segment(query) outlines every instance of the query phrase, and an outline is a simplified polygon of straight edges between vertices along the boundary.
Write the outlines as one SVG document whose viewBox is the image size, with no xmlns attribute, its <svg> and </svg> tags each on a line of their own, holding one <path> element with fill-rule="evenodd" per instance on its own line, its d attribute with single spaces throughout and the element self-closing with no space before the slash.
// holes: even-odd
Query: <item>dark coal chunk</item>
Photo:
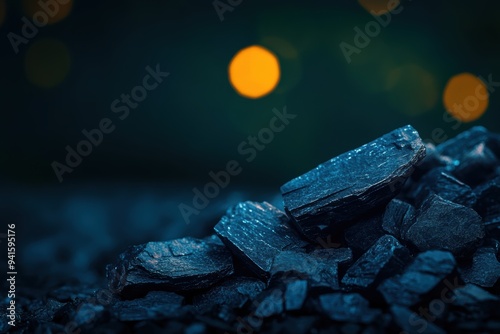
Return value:
<svg viewBox="0 0 500 334">
<path fill-rule="evenodd" d="M 454 170 L 454 174 L 461 180 L 472 186 L 477 185 L 487 180 L 492 173 L 494 172 L 499 161 L 493 152 L 486 147 L 485 143 L 480 143 L 473 148 L 462 157 L 459 164 Z"/>
<path fill-rule="evenodd" d="M 348 269 L 342 280 L 342 284 L 353 287 L 362 288 L 367 288 L 388 277 L 392 276 L 401 271 L 409 257 L 408 250 L 403 246 L 393 236 L 387 235 L 382 237 L 364 254 Z"/>
<path fill-rule="evenodd" d="M 407 306 L 412 306 L 418 303 L 425 296 L 438 287 L 441 282 L 453 272 L 456 266 L 456 261 L 451 253 L 443 251 L 434 250 L 419 254 L 409 266 L 405 269 L 403 274 L 388 278 L 379 285 L 378 289 L 389 304 L 397 304 Z"/>
<path fill-rule="evenodd" d="M 233 273 L 233 266 L 231 253 L 223 246 L 193 238 L 183 238 L 165 242 L 150 242 L 146 244 L 131 247 L 119 256 L 119 260 L 113 265 L 108 265 L 107 274 L 110 287 L 125 296 L 131 296 L 153 290 L 187 291 L 197 289 L 207 288 Z"/>
<path fill-rule="evenodd" d="M 404 333 L 415 334 L 445 334 L 446 332 L 431 322 L 421 317 L 416 313 L 403 306 L 393 305 L 390 309 L 393 319 L 395 323 Z"/>
<path fill-rule="evenodd" d="M 456 256 L 464 256 L 472 253 L 480 243 L 485 235 L 484 230 L 484 225 L 480 216 L 472 209 L 446 200 L 434 194 L 429 196 L 419 209 L 414 223 L 409 227 L 404 236 L 405 239 L 413 244 L 421 251 L 436 249 L 446 250 L 451 252 Z"/>
<path fill-rule="evenodd" d="M 476 126 L 461 133 L 454 138 L 446 141 L 436 147 L 437 151 L 442 155 L 450 157 L 457 160 L 461 160 L 462 156 L 473 149 L 476 146 L 487 141 L 490 137 L 490 134 L 487 129 L 481 126 Z"/>
<path fill-rule="evenodd" d="M 331 319 L 336 321 L 368 324 L 376 321 L 381 316 L 382 312 L 379 310 L 370 308 L 369 302 L 358 293 L 332 293 L 330 294 L 321 295 L 319 298 L 320 305 L 324 313 Z"/>
<path fill-rule="evenodd" d="M 236 257 L 255 273 L 262 277 L 268 277 L 275 257 L 286 249 L 299 248 L 305 244 L 291 227 L 287 224 L 288 219 L 284 213 L 268 203 L 243 202 L 230 209 L 221 219 L 214 229 L 217 234 Z"/>
<path fill-rule="evenodd" d="M 292 273 L 298 274 L 298 276 L 309 280 L 311 287 L 327 287 L 335 290 L 339 289 L 339 280 L 338 273 L 339 265 L 343 265 L 351 262 L 353 258 L 351 250 L 346 248 L 341 248 L 337 249 L 318 249 L 308 253 L 296 251 L 285 251 L 276 256 L 270 273 L 275 276 L 281 273 L 287 274 Z"/>
<path fill-rule="evenodd" d="M 281 314 L 284 310 L 284 292 L 279 288 L 272 288 L 274 289 L 269 289 L 263 292 L 254 303 L 254 309 L 253 313 L 256 317 L 263 318 L 267 318 L 272 316 Z"/>
<path fill-rule="evenodd" d="M 491 247 L 486 247 L 480 248 L 474 253 L 472 260 L 472 264 L 462 267 L 460 271 L 462 279 L 467 283 L 472 283 L 482 287 L 493 287 L 497 282 L 500 276 L 500 264 L 496 256 L 497 250 Z"/>
<path fill-rule="evenodd" d="M 382 228 L 382 214 L 377 214 L 370 217 L 364 219 L 347 228 L 344 232 L 344 236 L 348 246 L 353 250 L 355 255 L 358 256 L 365 252 L 381 237 L 386 234 Z"/>
<path fill-rule="evenodd" d="M 429 171 L 440 167 L 444 167 L 449 166 L 453 163 L 453 159 L 449 157 L 441 155 L 436 148 L 434 144 L 430 143 L 425 143 L 426 153 L 425 158 L 421 160 L 419 164 L 417 165 L 416 170 L 412 176 L 412 179 L 418 179 Z"/>
<path fill-rule="evenodd" d="M 500 159 L 500 134 L 492 133 L 490 133 L 486 142 L 487 147 L 493 152 L 494 152 L 496 156 Z"/>
<path fill-rule="evenodd" d="M 318 333 L 313 328 L 314 324 L 318 322 L 319 316 L 314 315 L 310 316 L 285 315 L 283 318 L 279 318 L 273 319 L 272 323 L 271 323 L 259 332 L 266 333 L 286 333 L 301 334 Z M 236 331 L 240 334 L 245 333 L 249 333 L 253 332 L 250 329 L 246 330 Z"/>
<path fill-rule="evenodd" d="M 65 304 L 54 300 L 50 299 L 45 302 L 41 300 L 37 300 L 27 305 L 27 310 L 33 318 L 40 322 L 47 322 L 52 321 L 55 315 Z"/>
<path fill-rule="evenodd" d="M 492 180 L 481 185 L 474 189 L 474 191 L 478 199 L 475 208 L 478 213 L 482 216 L 487 227 L 488 228 L 492 228 L 496 226 L 500 225 L 500 175 Z"/>
<path fill-rule="evenodd" d="M 142 298 L 131 300 L 119 301 L 114 304 L 112 308 L 113 315 L 121 321 L 131 321 L 154 320 L 177 317 L 179 316 L 184 297 L 172 292 L 158 291 L 152 291 Z"/>
<path fill-rule="evenodd" d="M 266 286 L 263 282 L 255 278 L 245 277 L 235 277 L 227 280 L 205 292 L 193 297 L 193 305 L 202 313 L 215 309 L 220 312 L 222 308 L 228 308 L 230 309 L 241 308 L 248 302 L 256 298 L 258 294 L 264 290 Z"/>
<path fill-rule="evenodd" d="M 456 317 L 459 319 L 471 318 L 478 319 L 486 319 L 493 316 L 500 316 L 500 299 L 496 296 L 481 288 L 473 284 L 467 284 L 464 286 L 459 287 L 453 291 L 452 303 L 453 309 L 457 311 Z"/>
<path fill-rule="evenodd" d="M 292 280 L 286 283 L 285 298 L 285 309 L 288 311 L 292 311 L 299 310 L 303 307 L 308 291 L 308 284 L 307 280 Z"/>
<path fill-rule="evenodd" d="M 470 186 L 464 183 L 453 176 L 445 168 L 441 168 L 430 171 L 422 178 L 418 184 L 418 188 L 415 190 L 413 195 L 417 202 L 421 203 L 431 194 L 433 193 L 438 195 L 444 199 L 469 207 L 473 207 L 475 204 L 477 199 Z"/>
<path fill-rule="evenodd" d="M 387 206 L 384 213 L 382 220 L 382 227 L 386 232 L 391 234 L 399 239 L 401 236 L 401 231 L 405 231 L 412 224 L 415 217 L 415 211 L 414 207 L 410 204 L 405 202 L 398 199 L 393 199 Z"/>
<path fill-rule="evenodd" d="M 425 155 L 425 147 L 416 130 L 409 126 L 395 130 L 375 140 L 356 149 L 336 157 L 320 165 L 307 173 L 292 180 L 281 187 L 285 207 L 302 233 L 314 242 L 326 227 L 333 228 L 340 227 L 342 222 L 352 221 L 375 208 L 383 206 L 398 194 L 405 181 L 412 173 L 416 165 Z"/>
<path fill-rule="evenodd" d="M 78 299 L 82 300 L 91 298 L 95 294 L 97 290 L 97 288 L 84 285 L 67 285 L 55 289 L 49 292 L 49 296 L 54 299 L 60 302 L 69 302 L 74 301 Z"/>
<path fill-rule="evenodd" d="M 60 324 L 66 324 L 71 322 L 76 328 L 83 327 L 83 331 L 93 328 L 97 324 L 106 320 L 108 312 L 103 305 L 92 301 L 78 301 L 65 304 L 54 315 L 53 321 Z"/>
</svg>

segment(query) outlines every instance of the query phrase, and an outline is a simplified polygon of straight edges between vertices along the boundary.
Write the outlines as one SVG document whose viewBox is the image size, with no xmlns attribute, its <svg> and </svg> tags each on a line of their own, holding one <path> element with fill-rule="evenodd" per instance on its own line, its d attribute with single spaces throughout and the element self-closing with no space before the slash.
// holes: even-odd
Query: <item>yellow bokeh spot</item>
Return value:
<svg viewBox="0 0 500 334">
<path fill-rule="evenodd" d="M 487 108 L 489 103 L 489 96 L 487 88 L 484 82 L 476 76 L 470 73 L 462 73 L 452 77 L 446 85 L 443 95 L 443 100 L 444 106 L 448 113 L 458 120 L 465 122 L 471 122 L 478 119 L 483 115 Z"/>
<path fill-rule="evenodd" d="M 69 52 L 65 45 L 60 41 L 49 39 L 45 39 L 35 43 L 27 50 L 25 61 L 25 70 L 28 80 L 35 85 L 46 88 L 50 88 L 55 86 L 62 82 L 68 74 L 70 66 L 70 57 Z"/>
<path fill-rule="evenodd" d="M 400 0 L 358 0 L 358 1 L 363 8 L 369 12 L 375 15 L 381 15 L 393 10 L 400 4 Z"/>
<path fill-rule="evenodd" d="M 280 67 L 279 62 L 275 54 L 263 47 L 254 45 L 240 50 L 232 59 L 229 66 L 229 80 L 236 91 L 243 96 L 254 99 L 262 97 L 270 93 L 278 84 L 280 77 Z"/>
<path fill-rule="evenodd" d="M 73 6 L 73 0 L 65 0 L 63 4 L 60 4 L 59 1 L 51 1 L 29 0 L 23 0 L 23 7 L 26 14 L 30 19 L 39 20 L 47 20 L 47 24 L 53 24 L 58 22 L 62 20 L 67 17 L 70 13 Z"/>
</svg>

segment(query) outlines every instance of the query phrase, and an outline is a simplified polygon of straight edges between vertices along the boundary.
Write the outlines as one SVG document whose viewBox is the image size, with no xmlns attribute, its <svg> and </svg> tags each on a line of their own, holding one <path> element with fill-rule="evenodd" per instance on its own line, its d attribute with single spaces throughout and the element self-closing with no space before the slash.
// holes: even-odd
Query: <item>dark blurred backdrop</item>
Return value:
<svg viewBox="0 0 500 334">
<path fill-rule="evenodd" d="M 342 41 L 353 44 L 355 26 L 362 29 L 375 18 L 356 1 L 287 1 L 236 0 L 221 22 L 212 1 L 91 1 L 73 0 L 69 10 L 58 14 L 54 23 L 40 27 L 38 33 L 15 53 L 7 36 L 10 31 L 20 36 L 24 17 L 32 20 L 36 0 L 1 1 L 1 48 L 0 107 L 2 111 L 1 174 L 5 180 L 26 183 L 59 183 L 50 164 L 54 161 L 64 162 L 67 144 L 74 148 L 83 138 L 82 130 L 96 128 L 103 117 L 112 119 L 117 128 L 70 174 L 64 174 L 65 181 L 105 179 L 185 181 L 207 180 L 209 171 L 223 169 L 228 160 L 241 159 L 236 147 L 247 138 L 269 124 L 274 108 L 300 115 L 262 151 L 235 180 L 235 184 L 253 183 L 275 187 L 319 163 L 404 124 L 413 124 L 424 138 L 430 138 L 434 129 L 441 128 L 450 136 L 478 123 L 500 132 L 498 92 L 490 95 L 488 110 L 480 120 L 458 127 L 443 121 L 442 91 L 450 77 L 464 71 L 500 82 L 500 4 L 496 1 L 401 1 L 403 8 L 379 34 L 348 64 L 339 46 Z M 247 99 L 237 94 L 228 81 L 227 67 L 234 54 L 242 48 L 255 44 L 265 46 L 279 57 L 282 79 L 272 93 L 260 99 Z M 112 102 L 142 82 L 147 67 L 157 65 L 170 74 L 158 88 L 148 93 L 147 98 L 122 121 L 110 110 Z"/>
</svg>

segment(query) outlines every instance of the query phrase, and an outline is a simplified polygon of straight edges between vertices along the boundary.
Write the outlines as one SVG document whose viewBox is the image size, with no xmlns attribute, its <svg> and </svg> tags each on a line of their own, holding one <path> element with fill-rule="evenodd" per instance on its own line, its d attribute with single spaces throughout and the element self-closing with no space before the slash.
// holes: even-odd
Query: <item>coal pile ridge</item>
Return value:
<svg viewBox="0 0 500 334">
<path fill-rule="evenodd" d="M 334 158 L 283 185 L 281 189 L 285 210 L 281 211 L 267 202 L 243 202 L 229 209 L 214 228 L 214 234 L 203 239 L 185 238 L 167 241 L 156 241 L 128 248 L 107 269 L 107 287 L 84 288 L 76 287 L 51 291 L 41 299 L 20 299 L 19 319 L 14 333 L 187 333 L 453 333 L 500 333 L 500 136 L 489 132 L 484 127 L 475 127 L 438 146 L 423 143 L 415 129 L 405 126 L 351 151 Z M 8 330 L 7 317 L 0 319 L 0 331 Z"/>
</svg>

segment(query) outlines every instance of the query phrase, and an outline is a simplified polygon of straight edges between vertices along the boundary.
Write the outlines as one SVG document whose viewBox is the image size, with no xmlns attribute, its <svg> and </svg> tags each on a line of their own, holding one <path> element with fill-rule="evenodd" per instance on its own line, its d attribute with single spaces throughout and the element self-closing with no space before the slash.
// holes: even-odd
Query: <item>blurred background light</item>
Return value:
<svg viewBox="0 0 500 334">
<path fill-rule="evenodd" d="M 376 15 L 381 15 L 393 10 L 400 4 L 400 0 L 358 0 L 361 6 L 369 12 Z"/>
<path fill-rule="evenodd" d="M 407 64 L 390 70 L 387 74 L 385 87 L 387 88 L 389 94 L 388 99 L 390 104 L 396 109 L 408 115 L 413 116 L 424 113 L 435 107 L 439 97 L 439 89 L 435 77 L 428 71 L 416 64 Z"/>
<path fill-rule="evenodd" d="M 52 39 L 42 39 L 31 45 L 26 54 L 25 65 L 26 76 L 30 82 L 40 87 L 47 88 L 51 88 L 61 83 L 65 78 L 69 72 L 71 60 L 69 52 L 66 46 L 60 41 Z"/>
<path fill-rule="evenodd" d="M 275 54 L 263 47 L 254 45 L 245 48 L 239 51 L 232 59 L 229 66 L 229 78 L 232 85 L 237 92 L 241 95 L 250 98 L 260 98 L 272 92 L 278 83 L 280 78 L 280 67 L 279 62 Z"/>
<path fill-rule="evenodd" d="M 73 0 L 65 0 L 64 3 L 59 3 L 59 1 L 31 0 L 23 0 L 23 8 L 26 15 L 32 20 L 33 16 L 39 12 L 43 12 L 47 14 L 48 20 L 47 24 L 53 24 L 58 22 L 66 18 L 70 13 L 73 7 Z"/>
<path fill-rule="evenodd" d="M 447 112 L 460 121 L 465 123 L 474 121 L 480 118 L 485 112 L 489 103 L 489 96 L 487 88 L 484 82 L 476 76 L 470 73 L 461 73 L 450 78 L 446 85 L 443 95 L 443 102 Z"/>
</svg>

